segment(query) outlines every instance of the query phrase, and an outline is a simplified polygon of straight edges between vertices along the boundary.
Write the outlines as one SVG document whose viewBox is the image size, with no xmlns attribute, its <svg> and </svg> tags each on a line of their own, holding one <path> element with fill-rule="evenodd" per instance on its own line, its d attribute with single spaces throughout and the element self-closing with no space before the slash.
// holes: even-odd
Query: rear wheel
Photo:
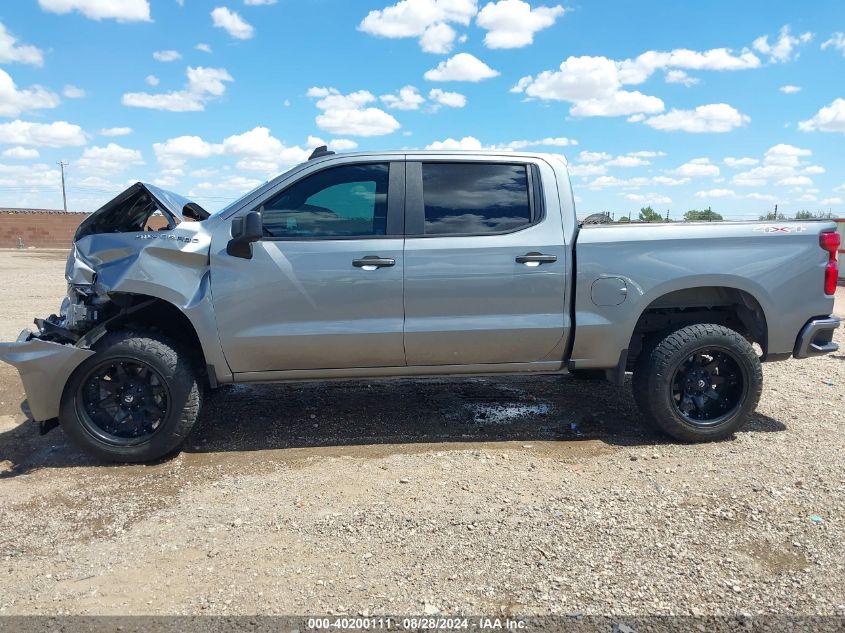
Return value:
<svg viewBox="0 0 845 633">
<path fill-rule="evenodd" d="M 147 332 L 115 332 L 105 337 L 94 346 L 97 353 L 77 368 L 66 385 L 61 404 L 60 421 L 65 431 L 74 443 L 93 455 L 110 461 L 133 462 L 151 461 L 171 452 L 181 444 L 195 423 L 200 408 L 200 393 L 195 370 L 186 354 L 173 342 L 157 333 Z"/>
<path fill-rule="evenodd" d="M 721 325 L 699 324 L 685 327 L 647 345 L 638 359 L 633 378 L 633 389 L 636 402 L 646 418 L 672 437 L 683 441 L 696 442 L 720 439 L 731 435 L 745 424 L 756 407 L 762 390 L 762 371 L 759 359 L 750 343 L 738 333 Z"/>
</svg>

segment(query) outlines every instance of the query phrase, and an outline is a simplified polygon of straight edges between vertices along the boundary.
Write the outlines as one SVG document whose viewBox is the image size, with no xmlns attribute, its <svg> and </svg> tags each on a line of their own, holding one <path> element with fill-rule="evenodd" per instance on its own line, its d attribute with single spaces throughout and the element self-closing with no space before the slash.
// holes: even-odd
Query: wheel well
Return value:
<svg viewBox="0 0 845 633">
<path fill-rule="evenodd" d="M 181 346 L 190 356 L 191 362 L 195 367 L 199 378 L 207 382 L 209 380 L 205 358 L 200 340 L 193 325 L 186 315 L 176 306 L 160 298 L 133 294 L 110 295 L 111 300 L 121 309 L 118 314 L 105 323 L 105 331 L 134 328 L 154 330 L 171 338 Z"/>
<path fill-rule="evenodd" d="M 767 350 L 767 325 L 765 315 L 758 301 L 749 293 L 739 289 L 723 287 L 699 287 L 673 291 L 654 300 L 642 313 L 634 329 L 628 349 L 628 366 L 632 367 L 646 340 L 655 333 L 699 323 L 713 323 L 723 325 L 737 331 L 752 343 L 756 343 L 762 348 L 764 358 Z"/>
</svg>

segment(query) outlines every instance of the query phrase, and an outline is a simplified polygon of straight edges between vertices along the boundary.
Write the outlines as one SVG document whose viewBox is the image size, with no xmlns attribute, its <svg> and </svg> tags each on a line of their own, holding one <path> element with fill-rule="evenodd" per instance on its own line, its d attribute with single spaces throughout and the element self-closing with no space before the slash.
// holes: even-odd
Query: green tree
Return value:
<svg viewBox="0 0 845 633">
<path fill-rule="evenodd" d="M 660 222 L 664 220 L 660 213 L 654 211 L 652 207 L 648 206 L 649 207 L 641 208 L 639 215 L 639 221 L 644 222 Z"/>
<path fill-rule="evenodd" d="M 785 215 L 781 212 L 773 211 L 758 217 L 762 221 L 778 221 L 787 219 Z"/>
<path fill-rule="evenodd" d="M 723 221 L 723 216 L 709 208 L 702 210 L 690 210 L 683 215 L 685 221 Z"/>
<path fill-rule="evenodd" d="M 621 216 L 617 222 L 620 223 L 629 223 L 632 221 L 631 220 L 629 216 Z"/>
<path fill-rule="evenodd" d="M 813 212 L 805 210 L 799 210 L 795 215 L 795 219 L 798 220 L 823 219 L 828 219 L 832 216 L 830 212 Z"/>
</svg>

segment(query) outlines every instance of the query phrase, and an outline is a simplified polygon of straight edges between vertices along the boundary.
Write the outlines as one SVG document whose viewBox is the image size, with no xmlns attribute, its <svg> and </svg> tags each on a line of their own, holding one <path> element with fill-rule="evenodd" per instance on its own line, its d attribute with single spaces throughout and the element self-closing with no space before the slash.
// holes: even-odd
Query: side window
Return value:
<svg viewBox="0 0 845 633">
<path fill-rule="evenodd" d="M 385 235 L 386 229 L 388 180 L 389 165 L 385 163 L 341 166 L 320 171 L 295 183 L 267 202 L 261 208 L 265 230 L 270 237 L 289 238 L 323 238 Z"/>
<path fill-rule="evenodd" d="M 531 224 L 532 220 L 527 171 L 527 166 L 496 163 L 422 163 L 424 212 L 425 218 L 424 229 L 425 235 L 468 234 L 486 234 L 512 230 Z"/>
</svg>

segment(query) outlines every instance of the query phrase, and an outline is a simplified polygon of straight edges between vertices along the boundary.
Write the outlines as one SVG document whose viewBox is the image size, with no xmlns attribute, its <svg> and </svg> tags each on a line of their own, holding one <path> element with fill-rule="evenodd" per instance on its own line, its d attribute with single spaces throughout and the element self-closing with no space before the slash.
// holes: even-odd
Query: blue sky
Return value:
<svg viewBox="0 0 845 633">
<path fill-rule="evenodd" d="M 212 211 L 305 158 L 316 143 L 327 142 L 337 150 L 442 147 L 497 147 L 564 153 L 570 161 L 579 212 L 611 211 L 618 217 L 648 204 L 678 219 L 688 209 L 710 207 L 731 218 L 753 218 L 777 205 L 788 214 L 803 209 L 845 215 L 845 6 L 842 0 L 710 2 L 623 1 L 423 0 L 18 0 L 0 6 L 0 206 L 61 208 L 58 160 L 67 161 L 68 199 L 71 210 L 93 210 L 135 180 L 150 181 L 192 197 Z"/>
</svg>

